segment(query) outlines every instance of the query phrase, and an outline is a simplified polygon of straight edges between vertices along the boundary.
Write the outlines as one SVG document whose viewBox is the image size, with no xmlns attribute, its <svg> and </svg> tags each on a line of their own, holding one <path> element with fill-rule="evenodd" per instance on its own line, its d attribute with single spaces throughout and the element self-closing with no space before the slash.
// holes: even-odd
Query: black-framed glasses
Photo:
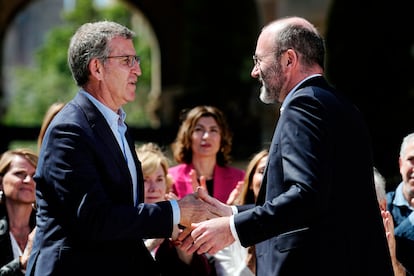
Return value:
<svg viewBox="0 0 414 276">
<path fill-rule="evenodd" d="M 140 57 L 135 55 L 121 55 L 117 56 L 108 56 L 105 58 L 119 58 L 123 59 L 126 64 L 131 68 L 137 63 L 139 66 L 140 62 Z"/>
</svg>

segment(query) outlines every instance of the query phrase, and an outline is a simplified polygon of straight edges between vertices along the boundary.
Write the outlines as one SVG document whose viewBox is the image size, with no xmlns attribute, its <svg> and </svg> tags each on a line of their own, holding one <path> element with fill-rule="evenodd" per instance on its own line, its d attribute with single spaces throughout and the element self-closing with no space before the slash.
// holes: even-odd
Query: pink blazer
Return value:
<svg viewBox="0 0 414 276">
<path fill-rule="evenodd" d="M 228 197 L 232 191 L 236 186 L 238 182 L 243 180 L 246 171 L 233 167 L 227 166 L 223 167 L 216 165 L 214 171 L 213 197 L 214 197 L 222 202 L 226 203 Z M 169 174 L 173 177 L 174 181 L 173 187 L 173 192 L 180 198 L 188 194 L 193 192 L 191 180 L 189 173 L 193 168 L 192 164 L 180 164 L 169 168 Z"/>
</svg>

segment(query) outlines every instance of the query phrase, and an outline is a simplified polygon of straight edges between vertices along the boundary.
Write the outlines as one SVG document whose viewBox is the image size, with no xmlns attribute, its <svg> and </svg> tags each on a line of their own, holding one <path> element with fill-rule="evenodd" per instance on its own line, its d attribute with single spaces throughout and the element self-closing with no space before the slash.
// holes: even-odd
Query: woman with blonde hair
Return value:
<svg viewBox="0 0 414 276">
<path fill-rule="evenodd" d="M 30 254 L 36 221 L 36 211 L 34 207 L 35 199 L 35 192 L 36 184 L 33 178 L 37 166 L 38 158 L 37 154 L 29 149 L 20 148 L 6 151 L 2 154 L 0 160 L 0 275 L 24 275 L 28 259 Z"/>
<path fill-rule="evenodd" d="M 149 239 L 145 240 L 145 244 L 155 259 L 160 265 L 161 275 L 165 276 L 170 275 L 193 276 L 191 275 L 206 276 L 212 276 L 216 274 L 214 268 L 209 264 L 207 256 L 204 254 L 199 255 L 198 253 L 188 254 L 176 247 L 173 240 L 178 233 L 178 227 L 173 234 L 171 239 L 162 238 L 158 239 Z M 136 152 L 141 163 L 144 179 L 144 203 L 155 203 L 161 201 L 178 198 L 171 190 L 173 179 L 168 173 L 169 164 L 169 160 L 158 145 L 154 143 L 147 143 L 137 147 Z"/>
</svg>

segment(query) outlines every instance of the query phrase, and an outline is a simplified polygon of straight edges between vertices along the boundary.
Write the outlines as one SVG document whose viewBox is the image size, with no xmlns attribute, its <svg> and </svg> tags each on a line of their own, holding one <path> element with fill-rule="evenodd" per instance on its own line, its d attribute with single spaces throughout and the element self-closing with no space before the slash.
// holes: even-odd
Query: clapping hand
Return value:
<svg viewBox="0 0 414 276">
<path fill-rule="evenodd" d="M 188 175 L 190 176 L 193 189 L 194 192 L 197 192 L 198 187 L 202 187 L 203 188 L 207 191 L 206 179 L 205 176 L 200 176 L 200 178 L 199 179 L 197 173 L 193 168 Z"/>
<path fill-rule="evenodd" d="M 178 201 L 180 207 L 181 215 L 181 219 L 180 224 L 186 227 L 190 227 L 192 222 L 199 222 L 210 219 L 215 217 L 228 216 L 232 215 L 232 211 L 231 207 L 208 195 L 206 187 L 206 182 L 205 177 L 201 176 L 200 178 L 200 182 L 198 182 L 196 173 L 193 169 L 190 173 L 190 178 L 191 176 L 194 192 L 195 193 L 187 195 Z"/>
<path fill-rule="evenodd" d="M 238 203 L 237 200 L 242 191 L 244 185 L 244 181 L 238 181 L 237 185 L 236 186 L 232 191 L 229 196 L 226 202 L 226 204 L 233 205 L 231 204 L 236 204 Z"/>
<path fill-rule="evenodd" d="M 204 188 L 207 192 L 206 177 L 201 175 L 199 179 L 197 173 L 194 169 L 192 169 L 189 174 L 194 192 L 196 192 L 199 187 L 200 187 Z M 243 189 L 244 181 L 238 181 L 237 185 L 230 194 L 226 202 L 226 203 L 230 205 L 235 203 L 237 198 Z"/>
</svg>

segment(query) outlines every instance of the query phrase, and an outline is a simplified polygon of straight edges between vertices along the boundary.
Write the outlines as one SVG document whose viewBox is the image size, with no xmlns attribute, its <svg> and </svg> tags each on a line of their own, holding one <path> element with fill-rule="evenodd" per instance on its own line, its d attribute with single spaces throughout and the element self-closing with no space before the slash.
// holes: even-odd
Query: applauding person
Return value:
<svg viewBox="0 0 414 276">
<path fill-rule="evenodd" d="M 243 170 L 230 166 L 231 159 L 232 135 L 223 112 L 217 108 L 212 106 L 197 106 L 187 111 L 178 131 L 177 137 L 172 145 L 173 154 L 175 160 L 178 164 L 170 168 L 169 172 L 172 176 L 174 180 L 173 191 L 180 197 L 193 192 L 193 184 L 198 182 L 201 176 L 206 179 L 206 187 L 210 195 L 225 203 L 238 182 L 242 181 L 245 174 Z M 193 170 L 195 174 L 189 174 Z"/>
</svg>

